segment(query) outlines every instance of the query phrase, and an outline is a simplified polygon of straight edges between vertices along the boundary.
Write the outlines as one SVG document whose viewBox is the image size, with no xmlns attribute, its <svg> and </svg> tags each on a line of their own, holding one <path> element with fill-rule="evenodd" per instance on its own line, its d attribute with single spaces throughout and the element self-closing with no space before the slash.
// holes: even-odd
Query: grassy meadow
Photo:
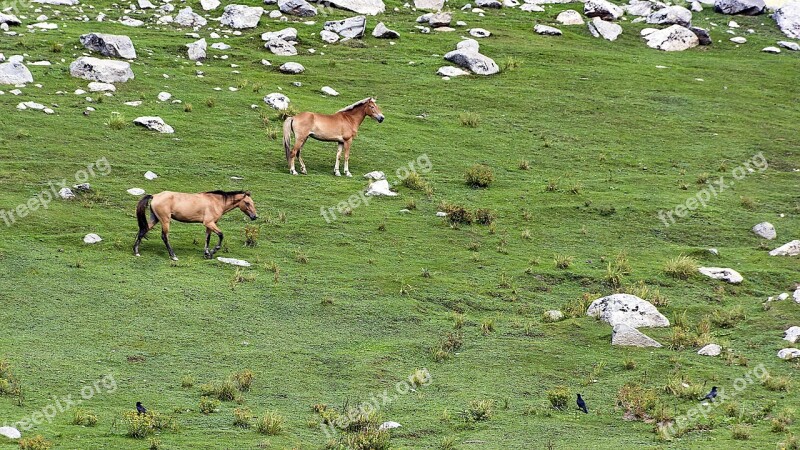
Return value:
<svg viewBox="0 0 800 450">
<path fill-rule="evenodd" d="M 88 180 L 93 190 L 70 201 L 58 200 L 0 230 L 0 375 L 12 376 L 22 393 L 0 395 L 0 425 L 15 423 L 111 375 L 116 385 L 22 433 L 25 438 L 41 435 L 57 449 L 356 448 L 357 429 L 326 437 L 319 422 L 388 391 L 392 398 L 365 422 L 399 421 L 386 445 L 399 449 L 772 448 L 800 437 L 800 364 L 776 358 L 785 328 L 800 324 L 800 305 L 790 300 L 763 305 L 767 297 L 793 291 L 800 280 L 799 257 L 770 257 L 767 251 L 800 237 L 800 115 L 799 54 L 760 52 L 784 38 L 770 17 L 736 17 L 747 44 L 733 45 L 724 26 L 710 27 L 714 45 L 672 54 L 649 49 L 638 33 L 647 24 L 622 21 L 624 32 L 615 43 L 592 37 L 585 26 L 560 26 L 563 37 L 538 36 L 532 30 L 535 23 L 554 24 L 558 12 L 580 4 L 546 6 L 546 13 L 527 13 L 516 9 L 488 10 L 484 17 L 460 10 L 466 0 L 448 3 L 454 19 L 469 23 L 453 32 L 418 33 L 415 12 L 391 0 L 384 15 L 368 18 L 368 35 L 360 40 L 324 46 L 318 35 L 324 21 L 352 16 L 346 12 L 284 22 L 263 17 L 258 28 L 215 40 L 208 36 L 217 21 L 198 31 L 209 43 L 226 42 L 231 50 L 208 50 L 209 59 L 200 67 L 185 58 L 186 30 L 147 19 L 147 27 L 131 28 L 114 23 L 124 12 L 107 0 L 84 3 L 84 10 L 36 5 L 21 10 L 24 25 L 44 13 L 59 29 L 0 36 L 0 53 L 53 62 L 51 66 L 29 66 L 36 83 L 0 96 L 0 209 L 11 210 L 46 189 L 50 180 L 73 180 L 77 172 L 105 157 L 111 171 Z M 250 190 L 261 217 L 254 223 L 235 210 L 218 222 L 226 241 L 217 256 L 245 259 L 254 265 L 244 270 L 203 258 L 203 225 L 173 223 L 170 240 L 180 260 L 172 263 L 155 228 L 136 259 L 130 250 L 137 230 L 132 187 L 158 191 Z M 290 177 L 282 148 L 279 115 L 261 100 L 272 91 L 286 93 L 296 111 L 332 112 L 368 96 L 375 96 L 387 119 L 381 124 L 367 118 L 353 144 L 349 178 L 332 176 L 336 144 L 309 141 L 302 152 L 310 174 Z M 659 349 L 611 347 L 611 326 L 582 314 L 591 299 L 617 292 L 642 292 L 646 286 L 674 327 L 641 331 L 665 345 Z M 68 64 L 85 52 L 77 38 L 88 31 L 130 35 L 137 50 L 133 81 L 118 84 L 114 96 L 72 93 L 89 83 L 69 76 Z M 364 173 L 379 169 L 392 177 L 422 158 L 431 161 L 419 185 L 397 185 L 398 197 L 376 198 L 329 223 L 319 213 L 365 190 Z M 469 27 L 488 28 L 494 35 L 480 40 L 481 51 L 502 66 L 501 74 L 441 79 L 435 72 Z M 773 381 L 755 382 L 668 441 L 658 435 L 654 421 L 680 418 L 714 385 L 733 392 L 734 382 L 762 365 Z M 769 162 L 766 170 L 754 171 L 667 228 L 658 211 L 673 209 L 760 153 Z M 703 266 L 731 267 L 745 276 L 742 285 L 731 285 L 695 274 L 683 280 L 665 273 L 665 264 L 684 254 Z M 167 418 L 168 426 L 140 439 L 129 437 L 126 417 L 137 401 Z M 298 56 L 278 57 L 265 50 L 259 34 L 289 26 L 298 28 Z M 452 224 L 435 214 L 447 205 L 489 210 L 493 224 Z M 235 400 L 214 402 L 232 373 L 253 372 L 252 385 L 229 393 Z M 464 173 L 475 164 L 490 166 L 494 180 L 487 189 L 467 186 Z M 149 132 L 131 123 L 138 116 L 160 116 L 176 130 L 172 135 Z M 429 382 L 398 395 L 396 387 L 422 368 L 430 374 Z M 773 242 L 757 238 L 749 229 L 763 220 L 774 223 L 778 236 Z M 402 35 L 392 44 L 369 35 L 379 20 Z M 731 20 L 706 8 L 692 23 L 705 28 Z M 54 115 L 14 109 L 23 100 L 58 106 Z M 723 345 L 723 356 L 707 358 L 696 353 L 704 341 Z M 553 409 L 548 397 L 561 387 L 569 389 L 566 409 Z M 283 75 L 276 68 L 289 60 L 305 65 L 303 75 Z M 624 420 L 629 404 L 617 405 L 633 398 L 647 420 Z M 284 419 L 278 431 L 256 424 L 270 411 Z M 97 416 L 94 426 L 73 424 L 77 409 Z M 564 310 L 567 319 L 547 324 L 544 311 Z M 235 409 L 251 418 L 249 429 L 234 425 Z M 584 394 L 590 414 L 575 408 L 574 394 Z M 258 231 L 255 246 L 245 246 L 245 229 Z M 93 246 L 82 243 L 89 232 L 104 239 Z M 183 103 L 157 102 L 163 90 Z M 127 127 L 110 127 L 114 114 L 124 117 Z M 340 92 L 337 98 L 319 93 L 326 84 Z M 0 450 L 20 447 L 0 438 Z M 160 177 L 149 182 L 142 175 L 150 169 Z M 104 23 L 93 20 L 101 10 L 110 17 Z"/>
</svg>

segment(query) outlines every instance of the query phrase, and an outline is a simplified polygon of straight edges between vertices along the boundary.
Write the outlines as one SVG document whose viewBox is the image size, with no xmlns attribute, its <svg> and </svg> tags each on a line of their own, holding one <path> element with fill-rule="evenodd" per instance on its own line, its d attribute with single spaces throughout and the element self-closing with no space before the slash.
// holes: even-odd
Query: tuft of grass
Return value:
<svg viewBox="0 0 800 450">
<path fill-rule="evenodd" d="M 559 189 L 559 183 L 560 179 L 556 178 L 557 179 L 550 179 L 545 187 L 545 191 L 548 192 L 557 192 Z"/>
<path fill-rule="evenodd" d="M 495 331 L 495 324 L 494 319 L 488 318 L 481 321 L 481 331 L 484 336 L 486 336 L 490 334 Z"/>
<path fill-rule="evenodd" d="M 692 257 L 684 255 L 679 255 L 678 257 L 670 259 L 667 261 L 663 269 L 666 274 L 674 278 L 685 280 L 687 280 L 697 272 L 699 266 L 697 260 Z"/>
<path fill-rule="evenodd" d="M 245 225 L 244 230 L 245 240 L 244 245 L 247 247 L 256 247 L 258 243 L 258 239 L 260 232 L 260 226 L 248 224 L 249 225 Z"/>
<path fill-rule="evenodd" d="M 186 375 L 181 378 L 181 387 L 184 388 L 189 388 L 193 387 L 195 382 L 194 377 L 190 375 Z"/>
<path fill-rule="evenodd" d="M 49 450 L 53 447 L 53 443 L 47 440 L 41 435 L 37 435 L 31 438 L 21 438 L 18 442 L 20 450 Z"/>
<path fill-rule="evenodd" d="M 111 129 L 116 130 L 120 130 L 126 127 L 128 123 L 124 115 L 120 113 L 116 112 L 112 112 L 110 116 L 108 121 L 108 125 Z"/>
<path fill-rule="evenodd" d="M 201 396 L 199 403 L 199 409 L 201 413 L 207 415 L 213 413 L 217 411 L 220 405 L 220 400 L 206 396 Z"/>
<path fill-rule="evenodd" d="M 473 128 L 477 128 L 480 123 L 480 117 L 477 113 L 471 112 L 460 113 L 459 118 L 460 124 L 465 127 Z"/>
<path fill-rule="evenodd" d="M 417 208 L 416 200 L 413 198 L 411 198 L 406 202 L 405 207 L 406 209 L 411 210 L 416 210 Z"/>
<path fill-rule="evenodd" d="M 572 396 L 570 389 L 568 387 L 559 385 L 547 391 L 548 400 L 553 408 L 558 410 L 562 410 L 566 409 L 568 402 L 571 400 Z"/>
<path fill-rule="evenodd" d="M 64 49 L 64 44 L 56 42 L 51 42 L 50 45 L 50 51 L 53 53 L 62 53 Z"/>
<path fill-rule="evenodd" d="M 561 269 L 568 269 L 572 263 L 574 258 L 571 256 L 560 254 L 554 254 L 554 263 L 556 268 Z"/>
<path fill-rule="evenodd" d="M 98 417 L 94 412 L 80 408 L 77 408 L 74 413 L 71 424 L 75 425 L 84 426 L 95 426 L 98 421 Z"/>
<path fill-rule="evenodd" d="M 474 211 L 475 222 L 482 225 L 489 225 L 493 224 L 496 219 L 496 214 L 492 211 L 488 209 L 483 208 L 479 208 Z"/>
<path fill-rule="evenodd" d="M 185 103 L 184 106 L 184 112 L 189 113 L 191 113 L 193 110 L 193 105 L 190 103 Z"/>
<path fill-rule="evenodd" d="M 628 382 L 618 390 L 616 402 L 617 406 L 622 408 L 629 416 L 642 420 L 648 418 L 653 413 L 657 403 L 657 394 L 651 389 L 646 389 L 639 384 L 634 382 Z"/>
<path fill-rule="evenodd" d="M 235 384 L 237 388 L 240 392 L 249 392 L 251 388 L 252 383 L 254 379 L 254 374 L 252 370 L 249 369 L 246 369 L 236 372 L 231 375 L 231 379 Z"/>
<path fill-rule="evenodd" d="M 629 357 L 625 357 L 623 360 L 623 364 L 622 365 L 625 370 L 635 370 L 637 366 L 637 364 L 635 360 Z"/>
<path fill-rule="evenodd" d="M 732 428 L 732 438 L 735 440 L 747 440 L 751 439 L 752 435 L 752 425 L 744 424 L 735 424 Z"/>
<path fill-rule="evenodd" d="M 424 190 L 428 183 L 423 179 L 423 177 L 416 172 L 412 171 L 406 177 L 402 179 L 402 185 L 410 189 L 415 190 Z"/>
<path fill-rule="evenodd" d="M 252 417 L 252 413 L 250 409 L 245 407 L 240 408 L 235 408 L 233 413 L 234 417 L 233 421 L 233 425 L 237 427 L 246 429 L 250 427 L 250 421 Z"/>
<path fill-rule="evenodd" d="M 466 409 L 465 409 L 462 414 L 466 422 L 488 421 L 493 416 L 494 410 L 494 400 L 473 400 Z"/>
<path fill-rule="evenodd" d="M 256 424 L 256 430 L 261 434 L 272 436 L 278 435 L 283 432 L 284 418 L 276 412 L 272 411 L 267 411 L 264 415 L 259 418 Z"/>
<path fill-rule="evenodd" d="M 528 160 L 524 159 L 519 161 L 518 168 L 521 170 L 526 170 L 526 171 L 530 169 L 530 163 Z"/>
<path fill-rule="evenodd" d="M 464 178 L 467 185 L 474 188 L 487 188 L 494 182 L 494 175 L 492 170 L 489 166 L 482 164 L 475 164 L 466 170 Z"/>
<path fill-rule="evenodd" d="M 200 386 L 201 395 L 215 398 L 221 401 L 232 401 L 236 399 L 238 391 L 238 387 L 231 379 L 220 382 L 207 383 Z"/>
<path fill-rule="evenodd" d="M 522 63 L 521 60 L 513 56 L 507 56 L 503 61 L 501 67 L 501 71 L 512 71 L 520 67 Z"/>
<path fill-rule="evenodd" d="M 301 264 L 307 264 L 309 260 L 309 259 L 306 253 L 304 253 L 301 249 L 297 249 L 295 252 L 295 261 Z"/>
<path fill-rule="evenodd" d="M 216 104 L 215 98 L 209 97 L 205 99 L 205 105 L 209 108 L 213 108 Z"/>
<path fill-rule="evenodd" d="M 741 196 L 740 198 L 740 202 L 743 207 L 749 210 L 754 210 L 757 206 L 756 202 L 752 197 L 748 196 Z"/>
<path fill-rule="evenodd" d="M 768 390 L 772 391 L 776 391 L 789 392 L 791 385 L 791 378 L 786 376 L 774 376 L 767 374 L 762 380 L 762 385 Z"/>
</svg>

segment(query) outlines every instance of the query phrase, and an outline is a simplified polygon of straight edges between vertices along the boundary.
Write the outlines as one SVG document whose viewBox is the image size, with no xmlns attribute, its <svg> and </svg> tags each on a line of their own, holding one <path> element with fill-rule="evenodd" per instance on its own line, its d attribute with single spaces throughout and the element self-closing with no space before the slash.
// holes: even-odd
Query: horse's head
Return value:
<svg viewBox="0 0 800 450">
<path fill-rule="evenodd" d="M 374 98 L 370 98 L 368 102 L 367 102 L 365 106 L 366 114 L 374 119 L 380 123 L 382 123 L 385 118 L 380 109 L 376 103 Z"/>
<path fill-rule="evenodd" d="M 255 220 L 258 218 L 256 209 L 253 201 L 251 197 L 251 193 L 248 191 L 242 194 L 243 196 L 239 202 L 239 206 L 240 210 L 248 216 L 251 220 Z"/>
</svg>

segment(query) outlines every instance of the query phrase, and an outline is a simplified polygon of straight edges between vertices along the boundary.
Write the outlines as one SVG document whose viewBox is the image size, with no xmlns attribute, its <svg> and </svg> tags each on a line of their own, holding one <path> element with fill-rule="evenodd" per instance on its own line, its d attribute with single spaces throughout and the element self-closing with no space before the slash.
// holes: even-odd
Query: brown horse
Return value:
<svg viewBox="0 0 800 450">
<path fill-rule="evenodd" d="M 134 255 L 139 257 L 139 246 L 143 237 L 160 221 L 162 225 L 162 238 L 172 260 L 178 260 L 169 242 L 168 236 L 171 219 L 188 223 L 203 223 L 206 228 L 206 240 L 204 252 L 204 256 L 210 259 L 221 247 L 223 235 L 216 222 L 226 213 L 237 207 L 252 220 L 257 220 L 257 213 L 250 192 L 243 191 L 227 192 L 220 190 L 193 194 L 166 191 L 153 195 L 145 195 L 137 204 L 136 213 L 139 226 L 139 231 L 134 246 Z M 212 232 L 218 235 L 219 241 L 215 248 L 209 252 L 210 237 Z M 150 220 L 146 215 L 146 209 L 150 202 Z"/>
<path fill-rule="evenodd" d="M 320 141 L 337 142 L 338 146 L 334 174 L 340 177 L 339 164 L 340 157 L 344 149 L 344 171 L 346 176 L 351 177 L 349 169 L 349 157 L 352 140 L 357 136 L 358 130 L 367 115 L 381 123 L 385 119 L 374 98 L 370 97 L 355 103 L 331 115 L 308 112 L 303 112 L 286 119 L 283 126 L 284 146 L 289 168 L 291 174 L 295 175 L 299 174 L 295 169 L 295 157 L 299 159 L 302 174 L 307 174 L 306 167 L 301 156 L 301 150 L 306 141 L 310 137 Z M 296 139 L 293 148 L 291 144 L 291 136 L 293 132 Z"/>
</svg>

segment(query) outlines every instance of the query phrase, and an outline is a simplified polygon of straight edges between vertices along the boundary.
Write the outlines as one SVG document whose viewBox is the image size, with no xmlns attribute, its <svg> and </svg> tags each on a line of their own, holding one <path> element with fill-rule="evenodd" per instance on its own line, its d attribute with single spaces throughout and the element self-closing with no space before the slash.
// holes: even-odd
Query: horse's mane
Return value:
<svg viewBox="0 0 800 450">
<path fill-rule="evenodd" d="M 371 100 L 375 99 L 371 97 L 368 97 L 348 106 L 336 112 L 343 112 L 352 110 L 356 108 L 357 107 L 361 106 Z"/>
<path fill-rule="evenodd" d="M 240 194 L 247 194 L 247 192 L 245 191 L 229 191 L 216 190 L 212 191 L 209 191 L 203 192 L 207 194 L 212 194 L 219 195 L 223 197 L 223 200 L 227 201 L 230 197 L 233 197 Z"/>
</svg>

